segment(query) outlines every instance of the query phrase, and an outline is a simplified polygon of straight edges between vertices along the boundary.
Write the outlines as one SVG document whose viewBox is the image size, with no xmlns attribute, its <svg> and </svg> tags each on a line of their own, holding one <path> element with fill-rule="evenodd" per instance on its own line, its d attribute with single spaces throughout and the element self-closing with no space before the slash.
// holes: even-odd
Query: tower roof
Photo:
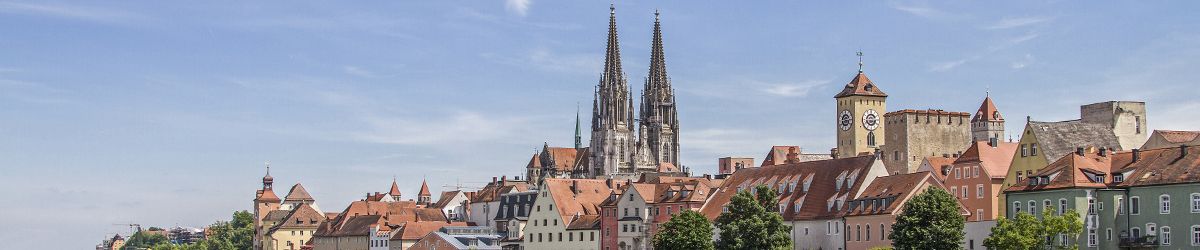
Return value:
<svg viewBox="0 0 1200 250">
<path fill-rule="evenodd" d="M 270 189 L 264 189 L 258 196 L 255 200 L 261 202 L 276 202 L 280 201 L 279 197 Z"/>
<path fill-rule="evenodd" d="M 1004 121 L 1003 117 L 999 113 L 990 96 L 987 96 L 981 105 L 974 117 L 972 118 L 972 122 L 981 121 Z"/>
<path fill-rule="evenodd" d="M 610 81 L 620 79 L 624 76 L 620 60 L 619 43 L 615 18 L 615 7 L 610 5 L 610 17 L 607 42 L 604 70 L 604 74 L 606 78 L 610 79 Z"/>
<path fill-rule="evenodd" d="M 401 195 L 401 192 L 399 190 L 396 180 L 393 180 L 390 190 L 388 194 L 392 196 L 397 196 Z"/>
<path fill-rule="evenodd" d="M 834 96 L 836 98 L 851 96 L 871 96 L 886 97 L 887 95 L 872 82 L 863 72 L 859 72 L 845 87 L 841 92 Z"/>
<path fill-rule="evenodd" d="M 288 194 L 284 200 L 287 201 L 315 201 L 311 196 L 301 184 L 298 183 L 292 186 Z"/>
<path fill-rule="evenodd" d="M 429 190 L 429 188 L 426 181 L 424 180 L 423 179 L 422 183 L 418 196 L 431 196 L 431 194 Z"/>
</svg>

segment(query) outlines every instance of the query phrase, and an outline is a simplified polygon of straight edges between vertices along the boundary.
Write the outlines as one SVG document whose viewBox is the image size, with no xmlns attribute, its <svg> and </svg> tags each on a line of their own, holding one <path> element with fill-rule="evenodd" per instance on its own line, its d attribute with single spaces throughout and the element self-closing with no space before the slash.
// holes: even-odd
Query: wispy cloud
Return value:
<svg viewBox="0 0 1200 250">
<path fill-rule="evenodd" d="M 1006 29 L 1022 27 L 1051 21 L 1055 18 L 1047 17 L 1019 17 L 1015 18 L 1009 17 L 1005 17 L 993 24 L 984 27 L 984 29 Z"/>
<path fill-rule="evenodd" d="M 1036 62 L 1036 61 L 1035 57 L 1031 54 L 1025 54 L 1022 58 L 1021 60 L 1018 60 L 1011 63 L 1010 67 L 1013 69 L 1022 69 Z"/>
<path fill-rule="evenodd" d="M 522 67 L 532 67 L 539 70 L 550 71 L 591 74 L 599 71 L 602 66 L 603 58 L 597 54 L 563 54 L 557 53 L 547 48 L 542 47 L 531 50 L 522 55 L 512 56 L 507 56 L 491 53 L 484 53 L 479 56 L 498 63 Z"/>
<path fill-rule="evenodd" d="M 766 93 L 772 95 L 788 97 L 800 97 L 807 96 L 810 91 L 830 82 L 830 80 L 810 80 L 797 83 L 785 83 L 771 84 L 759 83 L 766 86 L 761 90 Z"/>
<path fill-rule="evenodd" d="M 42 16 L 90 21 L 114 23 L 132 21 L 143 17 L 134 13 L 120 10 L 98 8 L 82 6 L 51 3 L 28 3 L 6 2 L 0 2 L 0 12 L 18 14 Z"/>
<path fill-rule="evenodd" d="M 928 19 L 939 20 L 955 19 L 965 17 L 965 14 L 958 14 L 931 7 L 926 4 L 920 3 L 911 3 L 891 2 L 890 7 L 896 10 L 910 14 L 919 17 Z"/>
<path fill-rule="evenodd" d="M 532 0 L 505 0 L 505 9 L 511 12 L 520 16 L 526 16 Z"/>
<path fill-rule="evenodd" d="M 348 74 L 361 77 L 369 78 L 373 78 L 378 76 L 378 75 L 371 71 L 355 66 L 344 66 L 343 71 Z"/>
<path fill-rule="evenodd" d="M 981 59 L 1005 49 L 1030 41 L 1039 37 L 1038 33 L 1031 32 L 1024 35 L 1002 40 L 990 46 L 975 54 L 970 55 L 966 57 L 954 60 L 932 63 L 929 67 L 929 71 L 934 72 L 943 72 L 951 70 L 968 63 Z M 1028 59 L 1032 60 L 1032 56 L 1028 55 Z M 1015 68 L 1019 67 L 1013 66 Z"/>
<path fill-rule="evenodd" d="M 445 145 L 488 141 L 516 135 L 518 130 L 529 127 L 528 121 L 522 118 L 488 116 L 476 112 L 462 111 L 445 118 L 431 120 L 427 119 L 417 119 L 400 116 L 382 116 L 374 115 L 363 118 L 369 127 L 367 131 L 351 133 L 354 138 L 361 141 L 377 143 L 409 145 Z"/>
</svg>

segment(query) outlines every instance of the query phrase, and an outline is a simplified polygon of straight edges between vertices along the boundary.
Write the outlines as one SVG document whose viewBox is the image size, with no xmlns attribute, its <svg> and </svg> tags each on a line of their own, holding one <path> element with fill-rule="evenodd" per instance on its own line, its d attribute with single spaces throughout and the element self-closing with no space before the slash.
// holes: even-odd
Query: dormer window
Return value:
<svg viewBox="0 0 1200 250">
<path fill-rule="evenodd" d="M 1124 181 L 1124 174 L 1114 174 L 1113 178 L 1113 182 L 1118 183 L 1120 183 Z"/>
<path fill-rule="evenodd" d="M 1034 186 L 1038 184 L 1038 177 L 1032 177 L 1028 179 L 1028 185 L 1030 186 Z"/>
</svg>

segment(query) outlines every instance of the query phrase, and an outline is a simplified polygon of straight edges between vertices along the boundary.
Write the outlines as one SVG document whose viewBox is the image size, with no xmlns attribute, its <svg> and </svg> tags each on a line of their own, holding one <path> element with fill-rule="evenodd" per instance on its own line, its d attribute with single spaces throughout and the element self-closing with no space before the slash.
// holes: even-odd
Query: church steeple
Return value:
<svg viewBox="0 0 1200 250">
<path fill-rule="evenodd" d="M 634 153 L 633 116 L 634 109 L 627 80 L 621 66 L 619 44 L 615 16 L 615 6 L 610 5 L 610 12 L 604 68 L 594 94 L 595 98 L 593 106 L 592 127 L 589 151 L 591 153 L 589 165 L 591 169 L 589 175 L 594 176 L 607 175 L 617 173 L 619 169 L 626 169 L 631 165 Z"/>
<path fill-rule="evenodd" d="M 671 80 L 667 74 L 661 27 L 660 12 L 656 10 L 653 29 L 650 60 L 648 74 L 645 80 L 640 108 L 641 136 L 639 142 L 641 151 L 648 154 L 647 163 L 656 166 L 663 163 L 670 163 L 678 167 L 678 124 Z"/>
<path fill-rule="evenodd" d="M 580 123 L 580 116 L 579 107 L 577 103 L 577 108 L 575 126 L 575 149 L 579 149 L 582 148 L 581 128 Z"/>
</svg>

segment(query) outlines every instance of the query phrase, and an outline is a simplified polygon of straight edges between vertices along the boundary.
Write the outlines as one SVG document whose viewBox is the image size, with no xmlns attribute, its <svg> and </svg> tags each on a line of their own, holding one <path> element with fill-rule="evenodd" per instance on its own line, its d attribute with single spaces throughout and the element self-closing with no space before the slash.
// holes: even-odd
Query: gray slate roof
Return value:
<svg viewBox="0 0 1200 250">
<path fill-rule="evenodd" d="M 1028 125 L 1038 140 L 1040 153 L 1051 161 L 1055 160 L 1075 151 L 1077 147 L 1084 147 L 1111 148 L 1118 151 L 1123 150 L 1117 138 L 1111 129 L 1104 125 L 1085 123 L 1079 120 L 1069 120 L 1071 121 L 1047 122 L 1030 121 Z"/>
</svg>

